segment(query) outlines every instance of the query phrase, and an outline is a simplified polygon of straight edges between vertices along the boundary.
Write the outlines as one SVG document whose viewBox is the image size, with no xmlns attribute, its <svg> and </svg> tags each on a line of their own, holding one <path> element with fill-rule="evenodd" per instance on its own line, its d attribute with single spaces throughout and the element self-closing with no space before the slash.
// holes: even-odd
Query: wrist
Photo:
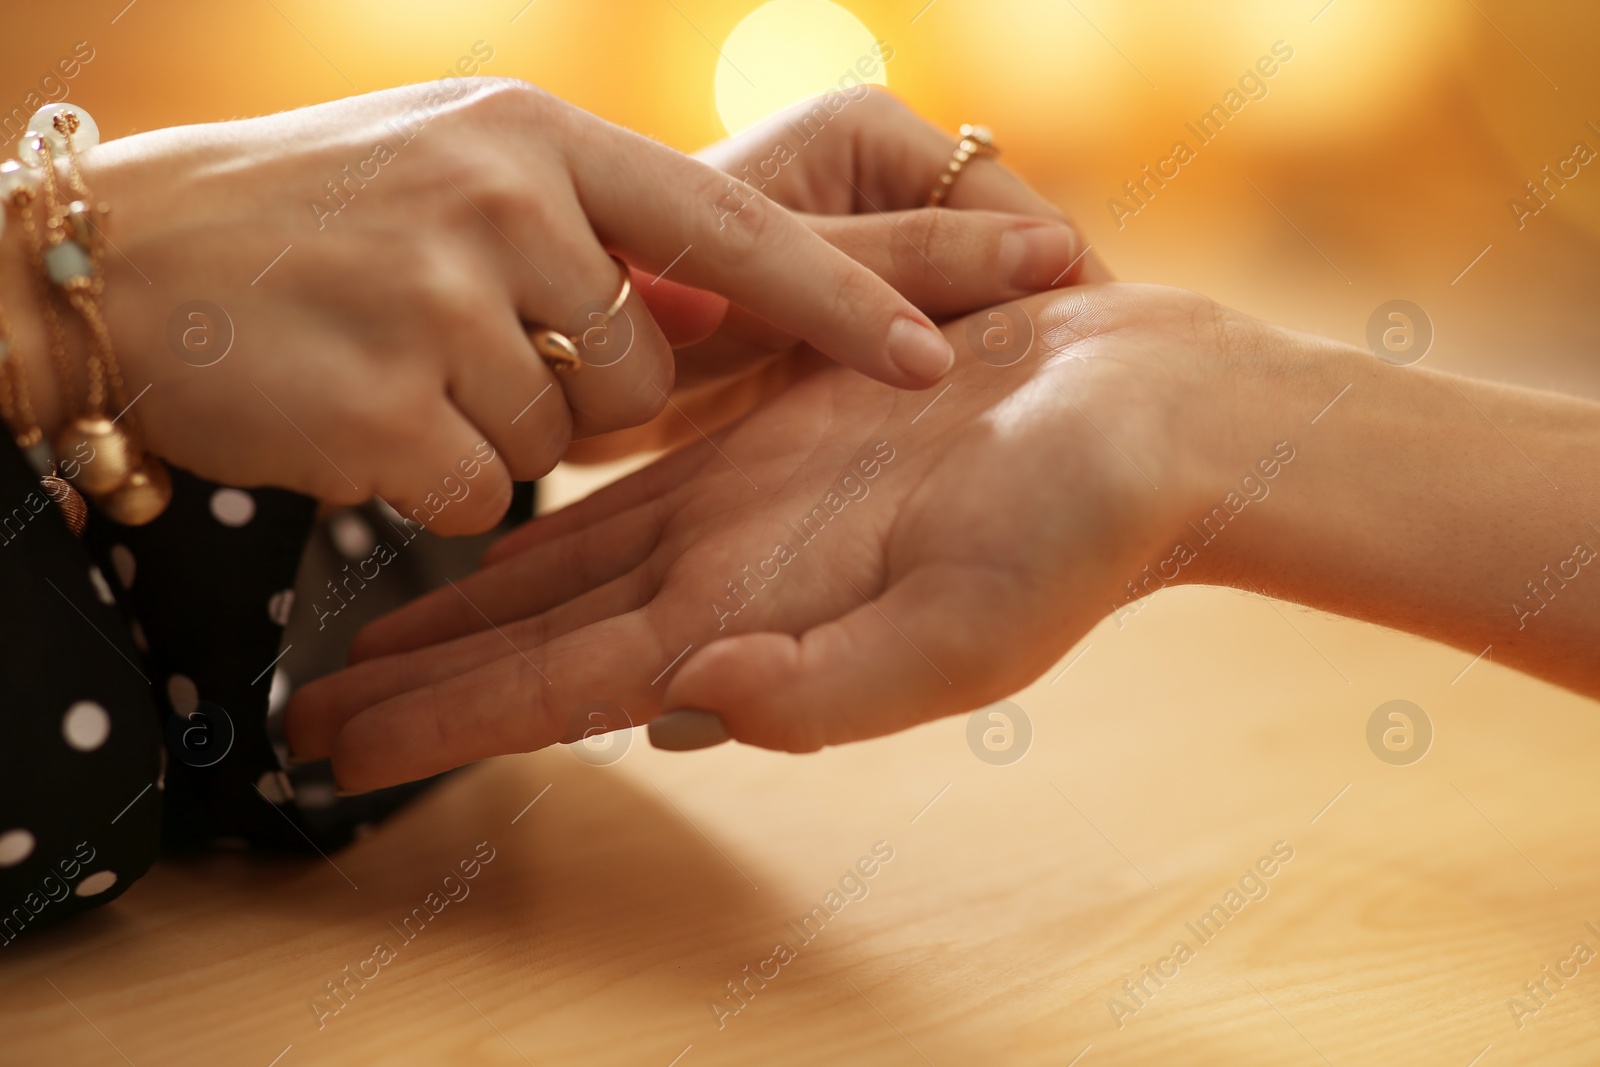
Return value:
<svg viewBox="0 0 1600 1067">
<path fill-rule="evenodd" d="M 1039 306 L 1024 305 L 1051 358 L 1043 373 L 1048 386 L 1037 394 L 1049 412 L 1048 441 L 1062 471 L 1050 481 L 1073 487 L 1061 503 L 1065 515 L 1087 520 L 1098 529 L 1099 567 L 1105 575 L 1114 613 L 1169 584 L 1217 583 L 1234 569 L 1234 557 L 1201 535 L 1212 506 L 1226 506 L 1240 479 L 1265 458 L 1276 476 L 1283 462 L 1274 456 L 1272 392 L 1283 392 L 1286 369 L 1248 356 L 1263 348 L 1271 328 L 1224 309 L 1193 293 L 1150 286 L 1117 284 L 1053 294 Z"/>
<path fill-rule="evenodd" d="M 1600 512 L 1600 481 L 1592 461 L 1593 442 L 1600 431 L 1600 407 L 1590 402 L 1463 379 L 1422 368 L 1392 366 L 1358 349 L 1260 326 L 1262 343 L 1239 346 L 1215 362 L 1218 382 L 1200 408 L 1200 439 L 1210 439 L 1210 495 L 1176 533 L 1194 555 L 1179 581 L 1230 585 L 1445 642 L 1473 656 L 1493 650 L 1494 659 L 1590 694 L 1600 693 L 1600 670 L 1592 651 L 1600 626 L 1600 601 L 1588 563 L 1600 557 L 1600 533 L 1590 517 Z"/>
<path fill-rule="evenodd" d="M 1172 381 L 1162 436 L 1166 457 L 1157 546 L 1122 592 L 1141 597 L 1165 585 L 1216 584 L 1257 591 L 1279 589 L 1282 570 L 1294 566 L 1294 547 L 1308 518 L 1307 489 L 1327 474 L 1325 443 L 1340 406 L 1380 375 L 1404 373 L 1344 344 L 1275 327 L 1213 305 L 1205 310 L 1216 319 L 1199 332 L 1217 340 L 1167 362 Z"/>
</svg>

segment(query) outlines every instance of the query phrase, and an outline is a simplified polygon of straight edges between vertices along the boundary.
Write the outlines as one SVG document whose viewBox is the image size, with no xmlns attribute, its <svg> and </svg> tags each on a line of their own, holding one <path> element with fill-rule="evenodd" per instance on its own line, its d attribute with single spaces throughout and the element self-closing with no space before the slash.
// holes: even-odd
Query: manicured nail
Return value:
<svg viewBox="0 0 1600 1067">
<path fill-rule="evenodd" d="M 648 735 L 653 748 L 671 751 L 688 751 L 710 747 L 731 739 L 722 717 L 713 713 L 686 709 L 670 712 L 651 722 L 648 727 Z"/>
<path fill-rule="evenodd" d="M 1009 231 L 1002 237 L 999 249 L 999 264 L 1002 274 L 1010 279 L 1014 287 L 1027 292 L 1038 292 L 1059 284 L 1064 273 L 1081 251 L 1078 235 L 1071 227 L 1058 225 L 1035 225 Z"/>
<path fill-rule="evenodd" d="M 888 349 L 890 357 L 900 370 L 916 380 L 927 382 L 936 381 L 950 371 L 954 364 L 955 352 L 938 330 L 909 317 L 902 316 L 893 321 L 888 337 Z"/>
</svg>

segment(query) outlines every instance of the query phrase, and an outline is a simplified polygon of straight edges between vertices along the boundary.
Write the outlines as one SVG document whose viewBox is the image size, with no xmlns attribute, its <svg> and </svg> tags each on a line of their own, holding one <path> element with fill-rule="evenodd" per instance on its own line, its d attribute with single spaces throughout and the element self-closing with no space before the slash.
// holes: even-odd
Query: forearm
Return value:
<svg viewBox="0 0 1600 1067">
<path fill-rule="evenodd" d="M 1235 370 L 1230 387 L 1248 416 L 1224 437 L 1233 453 L 1235 502 L 1250 498 L 1240 481 L 1257 460 L 1285 441 L 1295 457 L 1270 480 L 1254 472 L 1267 494 L 1250 502 L 1215 535 L 1219 516 L 1197 515 L 1185 530 L 1199 552 L 1187 579 L 1240 586 L 1439 640 L 1591 695 L 1600 696 L 1600 518 L 1600 404 L 1466 379 L 1416 368 L 1395 368 L 1341 345 L 1309 345 L 1293 338 L 1288 359 Z"/>
</svg>

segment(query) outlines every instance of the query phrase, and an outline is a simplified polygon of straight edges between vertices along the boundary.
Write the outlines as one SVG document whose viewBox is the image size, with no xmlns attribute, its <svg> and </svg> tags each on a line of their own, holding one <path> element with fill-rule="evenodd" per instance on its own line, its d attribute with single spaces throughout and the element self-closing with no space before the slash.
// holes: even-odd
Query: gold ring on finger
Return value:
<svg viewBox="0 0 1600 1067">
<path fill-rule="evenodd" d="M 582 368 L 583 364 L 577 339 L 570 335 L 544 327 L 537 327 L 529 330 L 529 338 L 536 352 L 551 368 L 559 373 L 572 373 Z M 631 275 L 627 264 L 613 254 L 610 258 L 617 264 L 620 274 L 620 281 L 617 293 L 606 309 L 600 314 L 599 326 L 605 326 L 621 311 L 631 293 Z"/>
</svg>

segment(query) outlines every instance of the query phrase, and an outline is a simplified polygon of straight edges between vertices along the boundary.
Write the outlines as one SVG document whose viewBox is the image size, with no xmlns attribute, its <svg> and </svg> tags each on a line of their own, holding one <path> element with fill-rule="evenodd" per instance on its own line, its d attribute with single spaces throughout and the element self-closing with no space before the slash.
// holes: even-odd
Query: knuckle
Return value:
<svg viewBox="0 0 1600 1067">
<path fill-rule="evenodd" d="M 858 122 L 875 127 L 902 121 L 912 113 L 906 104 L 884 86 L 869 83 L 865 86 L 866 91 L 855 103 L 853 109 L 859 112 Z"/>
<path fill-rule="evenodd" d="M 557 194 L 548 168 L 518 164 L 501 147 L 464 147 L 446 171 L 449 187 L 444 188 L 447 217 L 457 233 L 475 233 L 490 247 L 504 244 L 507 232 L 518 234 L 558 232 L 569 199 Z"/>
<path fill-rule="evenodd" d="M 643 425 L 656 419 L 667 409 L 672 384 L 673 374 L 671 364 L 658 367 L 647 387 L 638 391 L 638 400 L 635 408 L 629 415 L 632 425 Z"/>
<path fill-rule="evenodd" d="M 512 477 L 509 472 L 485 471 L 486 476 L 476 487 L 466 490 L 473 495 L 481 494 L 481 499 L 478 503 L 484 515 L 492 517 L 492 521 L 498 521 L 511 506 L 513 491 Z M 450 478 L 457 477 L 451 473 Z"/>
<path fill-rule="evenodd" d="M 566 715 L 550 692 L 549 680 L 531 659 L 519 655 L 510 658 L 515 690 L 527 703 L 526 712 L 506 716 L 505 728 L 508 751 L 531 751 L 560 741 L 564 732 Z"/>
<path fill-rule="evenodd" d="M 772 747 L 792 754 L 807 754 L 819 751 L 827 745 L 822 729 L 813 716 L 802 714 L 786 713 L 774 716 Z"/>
<path fill-rule="evenodd" d="M 795 104 L 787 113 L 785 117 L 796 128 L 819 131 L 828 128 L 841 115 L 846 116 L 842 124 L 849 129 L 850 120 L 848 109 L 834 109 L 829 106 L 831 100 L 837 98 L 837 93 L 831 90 L 810 96 Z"/>
<path fill-rule="evenodd" d="M 626 388 L 616 392 L 608 415 L 614 430 L 642 425 L 655 418 L 667 407 L 674 376 L 674 367 L 671 351 L 663 346 L 659 352 L 651 344 L 648 351 L 639 354 L 635 370 Z"/>
<path fill-rule="evenodd" d="M 528 121 L 547 121 L 558 113 L 559 100 L 544 90 L 514 78 L 478 75 L 460 77 L 447 86 L 430 83 L 411 87 L 411 94 L 403 99 L 411 105 L 398 117 L 398 124 L 405 129 L 415 129 L 437 117 L 459 130 L 475 134 L 498 133 L 514 123 L 525 136 Z M 457 147 L 467 138 L 455 137 L 452 142 Z"/>
<path fill-rule="evenodd" d="M 696 180 L 700 187 L 696 191 L 699 197 L 716 207 L 717 227 L 713 232 L 723 246 L 722 251 L 736 261 L 747 261 L 757 256 L 779 222 L 780 207 L 750 185 L 706 167 Z"/>
<path fill-rule="evenodd" d="M 427 425 L 437 413 L 441 396 L 441 376 L 426 372 L 407 360 L 401 367 L 372 377 L 366 392 L 366 401 L 349 409 L 350 428 L 359 439 L 382 441 L 392 445 L 405 439 Z"/>
<path fill-rule="evenodd" d="M 533 432 L 524 446 L 505 456 L 507 469 L 513 479 L 524 481 L 536 480 L 548 474 L 556 467 L 570 446 L 574 431 L 572 415 L 566 405 L 553 405 L 552 411 L 545 413 L 535 425 Z M 507 493 L 511 489 L 507 482 Z"/>
<path fill-rule="evenodd" d="M 531 119 L 552 117 L 559 109 L 560 101 L 551 93 L 525 81 L 507 77 L 480 76 L 467 80 L 471 83 L 468 104 L 472 111 L 490 120 L 526 122 Z"/>
<path fill-rule="evenodd" d="M 900 228 L 906 234 L 902 240 L 892 231 L 889 236 L 895 267 L 902 277 L 913 277 L 934 272 L 936 264 L 941 261 L 957 259 L 959 240 L 962 222 L 954 211 L 943 208 L 924 208 L 912 213 Z"/>
<path fill-rule="evenodd" d="M 615 393 L 606 399 L 604 410 L 583 412 L 581 419 L 582 431 L 586 437 L 634 428 L 649 422 L 658 415 L 665 405 L 665 401 L 654 388 L 629 387 L 626 391 Z"/>
<path fill-rule="evenodd" d="M 541 198 L 529 194 L 525 182 L 519 182 L 508 163 L 494 152 L 468 152 L 471 159 L 463 159 L 448 181 L 461 194 L 457 197 L 448 187 L 442 191 L 455 202 L 449 204 L 451 220 L 460 233 L 484 229 L 484 217 L 498 225 L 527 213 L 531 215 L 530 225 L 541 225 Z M 482 236 L 487 240 L 493 236 L 485 232 Z"/>
<path fill-rule="evenodd" d="M 835 321 L 848 322 L 859 322 L 869 320 L 878 296 L 876 276 L 864 268 L 851 267 L 843 272 L 834 291 L 831 301 L 831 310 Z"/>
<path fill-rule="evenodd" d="M 418 257 L 409 269 L 408 300 L 413 313 L 431 336 L 454 340 L 478 337 L 496 317 L 497 303 L 493 288 L 480 278 L 481 268 L 475 258 L 461 253 L 436 250 L 431 254 Z"/>
<path fill-rule="evenodd" d="M 474 739 L 463 728 L 463 717 L 450 714 L 438 681 L 432 681 L 416 692 L 417 708 L 421 722 L 426 724 L 431 735 L 433 751 L 448 759 L 459 758 L 464 751 L 469 751 Z"/>
<path fill-rule="evenodd" d="M 546 615 L 538 615 L 512 622 L 502 617 L 496 625 L 500 625 L 503 632 L 520 648 L 538 648 L 547 642 L 554 631 L 554 625 Z M 473 623 L 481 626 L 481 616 Z M 493 614 L 504 615 L 508 613 L 501 611 Z"/>
</svg>

